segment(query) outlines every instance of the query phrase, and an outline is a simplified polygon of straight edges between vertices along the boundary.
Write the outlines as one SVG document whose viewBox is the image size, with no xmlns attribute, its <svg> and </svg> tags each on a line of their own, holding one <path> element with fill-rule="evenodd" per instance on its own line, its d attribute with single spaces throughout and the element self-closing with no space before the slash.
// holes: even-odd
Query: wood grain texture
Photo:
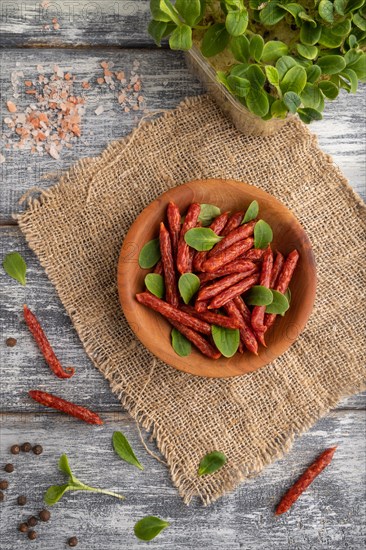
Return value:
<svg viewBox="0 0 366 550">
<path fill-rule="evenodd" d="M 122 47 L 151 46 L 155 43 L 148 34 L 147 29 L 150 18 L 149 0 L 70 0 L 66 1 L 62 0 L 29 0 L 25 1 L 21 0 L 0 0 L 0 32 L 1 36 L 0 47 L 66 47 L 109 46 Z M 59 28 L 55 28 L 52 20 L 56 17 Z"/>
<path fill-rule="evenodd" d="M 144 209 L 135 221 L 126 236 L 120 254 L 118 266 L 118 291 L 124 313 L 132 329 L 144 345 L 162 360 L 179 370 L 200 376 L 224 378 L 243 374 L 254 371 L 264 366 L 286 351 L 297 338 L 303 329 L 311 313 L 315 299 L 316 283 L 315 260 L 309 239 L 304 230 L 293 214 L 276 198 L 260 189 L 248 184 L 231 180 L 210 179 L 206 180 L 195 180 L 171 189 L 159 197 Z M 267 221 L 273 230 L 273 250 L 279 250 L 285 255 L 296 249 L 301 257 L 291 282 L 291 307 L 283 318 L 278 316 L 275 324 L 266 335 L 267 348 L 259 345 L 258 356 L 246 351 L 242 354 L 236 353 L 229 359 L 223 356 L 216 360 L 205 357 L 195 347 L 187 357 L 181 357 L 173 351 L 170 345 L 171 325 L 156 312 L 136 302 L 135 295 L 145 290 L 144 279 L 147 272 L 138 266 L 138 256 L 144 245 L 158 235 L 159 222 L 166 219 L 166 209 L 171 200 L 179 207 L 182 216 L 191 203 L 206 203 L 219 206 L 222 212 L 244 211 L 254 199 L 259 203 L 260 217 Z"/>
<path fill-rule="evenodd" d="M 96 86 L 96 78 L 102 74 L 100 64 L 102 60 L 114 61 L 115 70 L 129 71 L 134 60 L 139 61 L 142 80 L 142 93 L 146 100 L 146 110 L 172 109 L 187 96 L 202 93 L 201 85 L 186 69 L 183 57 L 179 52 L 156 50 L 91 50 L 27 50 L 27 56 L 20 50 L 3 50 L 1 54 L 2 70 L 0 83 L 3 99 L 10 99 L 13 92 L 10 79 L 11 71 L 23 71 L 25 79 L 34 77 L 39 63 L 49 70 L 56 64 L 76 75 L 78 84 L 86 78 L 93 84 L 87 95 L 86 112 L 81 122 L 82 136 L 72 149 L 63 149 L 59 162 L 46 154 L 40 156 L 24 151 L 5 151 L 6 161 L 0 165 L 0 176 L 4 182 L 0 200 L 0 223 L 12 223 L 11 213 L 20 209 L 16 201 L 31 187 L 45 188 L 56 182 L 62 173 L 80 158 L 99 155 L 110 141 L 126 135 L 135 127 L 143 112 L 124 113 L 116 100 L 116 92 Z M 356 95 L 349 95 L 344 91 L 336 101 L 327 103 L 324 120 L 311 126 L 312 131 L 318 134 L 320 146 L 328 153 L 332 154 L 334 161 L 349 179 L 352 186 L 366 199 L 364 148 L 366 136 L 366 104 L 363 86 Z M 18 101 L 21 109 L 29 104 L 28 96 L 22 93 Z M 98 105 L 104 106 L 104 113 L 97 118 L 94 112 Z M 4 113 L 4 103 L 1 107 Z"/>
<path fill-rule="evenodd" d="M 1 550 L 10 550 L 28 544 L 26 537 L 15 529 L 19 523 L 42 508 L 42 496 L 48 485 L 64 483 L 66 477 L 56 469 L 58 458 L 64 451 L 68 455 L 72 469 L 81 480 L 92 485 L 120 492 L 127 497 L 124 502 L 102 495 L 95 494 L 69 493 L 57 504 L 51 508 L 52 517 L 50 523 L 38 525 L 39 539 L 34 545 L 38 550 L 62 549 L 68 536 L 78 536 L 80 550 L 109 550 L 116 548 L 135 550 L 143 546 L 133 535 L 133 524 L 144 515 L 154 514 L 171 521 L 171 526 L 149 545 L 153 548 L 175 550 L 208 548 L 212 550 L 261 550 L 276 549 L 357 550 L 363 547 L 365 532 L 365 507 L 364 492 L 366 473 L 363 466 L 366 449 L 365 436 L 365 417 L 362 411 L 345 413 L 339 411 L 332 413 L 301 438 L 287 456 L 266 469 L 259 478 L 241 485 L 238 490 L 205 509 L 196 501 L 188 507 L 184 505 L 172 485 L 166 468 L 148 455 L 141 444 L 135 424 L 124 413 L 103 415 L 107 423 L 102 427 L 92 428 L 77 421 L 54 414 L 24 416 L 3 414 L 0 418 L 1 434 L 0 451 L 1 463 L 12 461 L 17 469 L 13 474 L 4 474 L 10 483 L 5 502 L 1 503 L 2 525 Z M 323 449 L 336 444 L 338 448 L 332 463 L 302 496 L 290 512 L 278 518 L 274 516 L 274 508 L 286 490 Z M 121 461 L 112 451 L 111 440 L 113 430 L 120 430 L 126 435 L 145 468 L 143 472 Z M 25 441 L 42 444 L 45 453 L 37 457 L 32 454 L 13 457 L 9 452 L 10 445 Z M 19 493 L 29 497 L 26 507 L 18 507 L 14 502 Z"/>
</svg>

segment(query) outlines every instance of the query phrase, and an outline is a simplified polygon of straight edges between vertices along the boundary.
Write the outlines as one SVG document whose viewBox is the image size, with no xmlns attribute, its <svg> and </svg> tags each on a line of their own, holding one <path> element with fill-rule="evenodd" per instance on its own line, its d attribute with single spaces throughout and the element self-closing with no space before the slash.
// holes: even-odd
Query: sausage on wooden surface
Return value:
<svg viewBox="0 0 366 550">
<path fill-rule="evenodd" d="M 248 290 L 254 285 L 258 283 L 259 277 L 257 273 L 251 276 L 246 278 L 234 285 L 224 291 L 213 298 L 208 307 L 208 309 L 217 309 L 223 306 L 229 301 L 242 294 Z"/>
<path fill-rule="evenodd" d="M 182 227 L 180 233 L 178 244 L 177 255 L 177 268 L 178 272 L 182 274 L 187 272 L 192 256 L 190 253 L 190 248 L 184 239 L 185 233 L 190 229 L 195 228 L 197 223 L 201 208 L 198 203 L 192 203 L 189 207 Z"/>
<path fill-rule="evenodd" d="M 214 272 L 218 270 L 223 268 L 226 264 L 230 263 L 243 254 L 253 246 L 253 238 L 250 237 L 242 241 L 235 243 L 231 246 L 220 253 L 214 256 L 209 258 L 204 262 L 202 267 L 205 272 Z"/>
<path fill-rule="evenodd" d="M 161 259 L 163 269 L 165 286 L 165 297 L 166 301 L 175 307 L 177 307 L 179 303 L 179 298 L 174 264 L 171 239 L 170 235 L 163 222 L 160 222 L 160 232 L 159 236 Z"/>
</svg>

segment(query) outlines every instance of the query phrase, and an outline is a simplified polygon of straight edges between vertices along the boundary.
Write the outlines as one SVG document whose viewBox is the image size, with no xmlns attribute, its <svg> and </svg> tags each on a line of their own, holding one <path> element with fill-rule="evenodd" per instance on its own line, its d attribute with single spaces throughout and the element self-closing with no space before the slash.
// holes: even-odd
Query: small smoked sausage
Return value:
<svg viewBox="0 0 366 550">
<path fill-rule="evenodd" d="M 223 306 L 229 301 L 242 294 L 258 283 L 259 278 L 258 274 L 255 274 L 246 278 L 214 297 L 210 303 L 207 309 L 217 309 Z"/>
<path fill-rule="evenodd" d="M 182 274 L 187 272 L 190 267 L 190 262 L 193 257 L 190 253 L 190 248 L 184 239 L 185 233 L 190 229 L 196 227 L 201 208 L 198 203 L 192 203 L 189 207 L 180 233 L 177 252 L 177 268 L 178 272 Z"/>
<path fill-rule="evenodd" d="M 220 269 L 225 265 L 231 262 L 243 254 L 253 246 L 253 238 L 250 237 L 242 241 L 235 243 L 231 246 L 220 253 L 214 256 L 207 259 L 202 266 L 204 271 L 210 272 L 214 272 Z"/>
</svg>

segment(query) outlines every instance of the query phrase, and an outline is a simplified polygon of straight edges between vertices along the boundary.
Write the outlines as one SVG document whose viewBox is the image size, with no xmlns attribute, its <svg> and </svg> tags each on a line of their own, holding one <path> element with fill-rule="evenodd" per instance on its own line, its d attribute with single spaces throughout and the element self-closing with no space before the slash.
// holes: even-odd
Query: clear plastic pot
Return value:
<svg viewBox="0 0 366 550">
<path fill-rule="evenodd" d="M 187 65 L 193 74 L 197 76 L 207 91 L 214 99 L 221 109 L 232 121 L 236 128 L 244 134 L 265 136 L 273 134 L 283 127 L 289 121 L 291 117 L 284 119 L 273 119 L 265 121 L 252 113 L 231 95 L 224 85 L 219 82 L 216 78 L 216 72 L 209 62 L 201 53 L 197 47 L 193 46 L 189 51 L 185 52 Z"/>
</svg>

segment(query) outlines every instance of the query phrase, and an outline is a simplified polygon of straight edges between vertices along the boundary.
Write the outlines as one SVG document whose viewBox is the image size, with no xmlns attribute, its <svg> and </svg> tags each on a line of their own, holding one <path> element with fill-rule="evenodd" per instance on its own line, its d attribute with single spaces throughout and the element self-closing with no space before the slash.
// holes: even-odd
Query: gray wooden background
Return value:
<svg viewBox="0 0 366 550">
<path fill-rule="evenodd" d="M 17 200 L 32 186 L 46 188 L 56 181 L 62 172 L 80 158 L 99 154 L 109 141 L 128 134 L 142 116 L 142 111 L 124 113 L 118 104 L 115 92 L 108 89 L 102 93 L 94 86 L 88 92 L 88 102 L 82 125 L 83 135 L 72 149 L 64 149 L 58 162 L 47 155 L 39 156 L 23 151 L 5 150 L 6 161 L 0 165 L 2 180 L 0 203 L 0 258 L 14 249 L 24 255 L 28 265 L 28 282 L 25 289 L 0 271 L 1 298 L 0 383 L 1 404 L 0 431 L 1 469 L 6 462 L 13 462 L 17 470 L 12 474 L 0 474 L 11 482 L 5 501 L 0 504 L 1 522 L 0 549 L 7 550 L 31 546 L 40 550 L 63 549 L 69 536 L 77 535 L 81 550 L 138 549 L 147 545 L 134 537 L 133 525 L 141 517 L 152 514 L 168 519 L 173 524 L 160 537 L 149 543 L 152 548 L 173 550 L 206 548 L 214 550 L 263 549 L 333 549 L 359 550 L 365 546 L 365 488 L 366 482 L 365 395 L 358 395 L 343 401 L 296 442 L 291 452 L 254 479 L 206 509 L 197 501 L 185 507 L 171 483 L 167 469 L 148 455 L 143 447 L 135 424 L 121 408 L 102 377 L 91 364 L 54 290 L 34 255 L 28 248 L 12 217 L 21 208 Z M 155 48 L 146 32 L 149 11 L 147 0 L 51 1 L 4 1 L 0 5 L 1 104 L 2 118 L 7 115 L 5 102 L 12 97 L 11 74 L 22 70 L 25 79 L 35 78 L 37 64 L 50 71 L 55 64 L 76 75 L 79 82 L 86 79 L 92 82 L 101 74 L 100 61 L 113 61 L 114 69 L 130 71 L 134 60 L 139 61 L 146 109 L 171 109 L 184 97 L 201 93 L 202 87 L 187 71 L 181 54 Z M 354 97 L 344 93 L 336 102 L 328 104 L 323 121 L 312 126 L 323 149 L 332 155 L 355 189 L 365 200 L 365 96 L 363 87 Z M 50 484 L 63 482 L 64 478 L 57 470 L 57 461 L 62 452 L 67 452 L 76 475 L 89 484 L 120 491 L 127 497 L 125 503 L 95 494 L 70 494 L 52 509 L 52 521 L 35 527 L 40 536 L 33 543 L 15 529 L 19 522 L 42 508 L 42 493 Z M 26 397 L 31 388 L 44 388 L 51 392 L 67 394 L 70 399 L 98 411 L 105 420 L 105 426 L 95 429 L 92 440 L 88 426 L 53 412 L 46 412 Z M 26 302 L 41 314 L 43 325 L 63 364 L 77 366 L 76 379 L 62 382 L 50 375 L 22 319 L 22 304 Z M 289 514 L 276 519 L 273 508 L 283 493 L 322 449 L 335 443 L 339 446 L 332 464 L 302 497 Z M 146 468 L 143 473 L 121 462 L 111 449 L 111 435 L 117 428 L 125 433 Z M 12 444 L 24 441 L 43 444 L 44 453 L 37 457 L 32 454 L 13 457 L 8 450 Z M 22 509 L 14 502 L 19 494 L 26 494 L 29 502 Z M 15 337 L 18 341 L 15 348 L 5 347 L 6 337 Z M 104 108 L 103 116 L 96 117 L 93 110 L 101 103 Z M 30 99 L 22 95 L 17 101 L 23 108 Z M 52 21 L 55 17 L 61 28 L 55 29 Z"/>
</svg>

